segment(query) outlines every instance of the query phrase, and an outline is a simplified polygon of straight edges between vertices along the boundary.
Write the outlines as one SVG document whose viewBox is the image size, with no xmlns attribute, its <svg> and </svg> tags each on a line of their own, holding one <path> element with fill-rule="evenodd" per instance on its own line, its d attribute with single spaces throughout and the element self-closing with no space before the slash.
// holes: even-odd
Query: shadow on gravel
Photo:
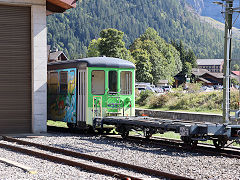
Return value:
<svg viewBox="0 0 240 180">
<path fill-rule="evenodd" d="M 119 152 L 119 150 L 132 150 L 142 152 L 146 152 L 159 155 L 165 155 L 175 157 L 175 156 L 180 157 L 187 157 L 191 156 L 193 157 L 198 156 L 196 157 L 207 156 L 213 156 L 215 155 L 204 154 L 195 152 L 190 150 L 186 150 L 166 147 L 154 144 L 149 144 L 141 142 L 133 141 L 125 139 L 116 139 L 105 137 L 97 136 L 85 135 L 67 134 L 69 135 L 64 134 L 57 137 L 71 137 L 75 141 L 74 144 L 69 144 L 71 143 L 66 142 L 59 144 L 50 144 L 56 147 L 62 148 L 66 148 L 70 150 L 75 151 L 82 153 L 91 153 L 112 152 Z M 108 146 L 107 150 L 106 146 Z"/>
</svg>

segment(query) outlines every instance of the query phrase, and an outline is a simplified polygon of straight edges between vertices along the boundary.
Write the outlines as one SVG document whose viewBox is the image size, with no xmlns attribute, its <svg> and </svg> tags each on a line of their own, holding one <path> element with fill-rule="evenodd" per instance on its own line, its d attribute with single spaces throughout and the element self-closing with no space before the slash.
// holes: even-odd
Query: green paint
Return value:
<svg viewBox="0 0 240 180">
<path fill-rule="evenodd" d="M 87 123 L 88 125 L 92 125 L 92 119 L 97 116 L 124 116 L 135 116 L 135 88 L 134 90 L 135 84 L 135 71 L 134 69 L 112 68 L 93 67 L 89 67 L 87 68 L 88 76 L 88 89 L 87 94 L 88 94 L 87 98 L 88 98 L 87 102 L 88 106 L 87 114 L 88 118 L 87 119 Z M 98 71 L 104 71 L 105 73 L 105 93 L 100 95 L 96 95 L 92 94 L 92 71 Z M 122 71 L 127 71 L 132 73 L 131 76 L 132 81 L 131 84 L 131 89 L 132 93 L 131 94 L 123 95 L 118 92 L 121 92 L 121 72 L 124 72 Z M 117 92 L 119 93 L 113 94 L 109 94 L 109 88 L 108 84 L 109 76 L 109 71 L 116 71 L 117 73 Z"/>
</svg>

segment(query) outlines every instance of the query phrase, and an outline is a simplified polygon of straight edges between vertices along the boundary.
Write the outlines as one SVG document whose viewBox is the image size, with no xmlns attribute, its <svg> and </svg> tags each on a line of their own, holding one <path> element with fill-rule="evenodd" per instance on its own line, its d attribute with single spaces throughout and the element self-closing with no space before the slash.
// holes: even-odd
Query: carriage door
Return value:
<svg viewBox="0 0 240 180">
<path fill-rule="evenodd" d="M 79 90 L 78 94 L 79 98 L 78 96 L 78 124 L 80 127 L 84 127 L 86 124 L 86 88 L 87 90 L 86 83 L 86 70 L 79 70 L 78 77 L 79 83 L 78 83 L 79 85 L 78 92 Z"/>
</svg>

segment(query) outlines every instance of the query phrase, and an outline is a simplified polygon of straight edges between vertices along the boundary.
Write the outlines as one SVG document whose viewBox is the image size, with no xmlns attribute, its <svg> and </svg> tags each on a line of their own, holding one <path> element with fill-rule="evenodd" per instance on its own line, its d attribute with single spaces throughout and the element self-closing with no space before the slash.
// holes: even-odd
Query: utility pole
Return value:
<svg viewBox="0 0 240 180">
<path fill-rule="evenodd" d="M 225 33 L 224 52 L 224 70 L 223 95 L 223 123 L 229 124 L 230 120 L 230 88 L 231 84 L 230 79 L 230 68 L 231 58 L 231 54 L 232 46 L 231 48 L 232 34 L 232 25 L 233 7 L 233 0 L 224 0 L 222 1 L 226 1 L 225 10 Z"/>
</svg>

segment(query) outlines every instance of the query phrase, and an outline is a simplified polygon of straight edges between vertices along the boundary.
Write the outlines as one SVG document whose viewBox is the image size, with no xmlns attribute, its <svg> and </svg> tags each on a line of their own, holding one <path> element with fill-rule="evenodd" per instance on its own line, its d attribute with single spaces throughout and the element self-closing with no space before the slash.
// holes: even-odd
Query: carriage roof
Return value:
<svg viewBox="0 0 240 180">
<path fill-rule="evenodd" d="M 117 68 L 124 68 L 135 69 L 135 65 L 131 62 L 117 58 L 107 57 L 93 57 L 89 58 L 86 58 L 74 60 L 70 60 L 57 62 L 48 63 L 48 70 L 60 69 L 71 68 L 77 68 L 81 66 L 82 64 L 86 64 L 87 67 L 98 67 Z"/>
</svg>

